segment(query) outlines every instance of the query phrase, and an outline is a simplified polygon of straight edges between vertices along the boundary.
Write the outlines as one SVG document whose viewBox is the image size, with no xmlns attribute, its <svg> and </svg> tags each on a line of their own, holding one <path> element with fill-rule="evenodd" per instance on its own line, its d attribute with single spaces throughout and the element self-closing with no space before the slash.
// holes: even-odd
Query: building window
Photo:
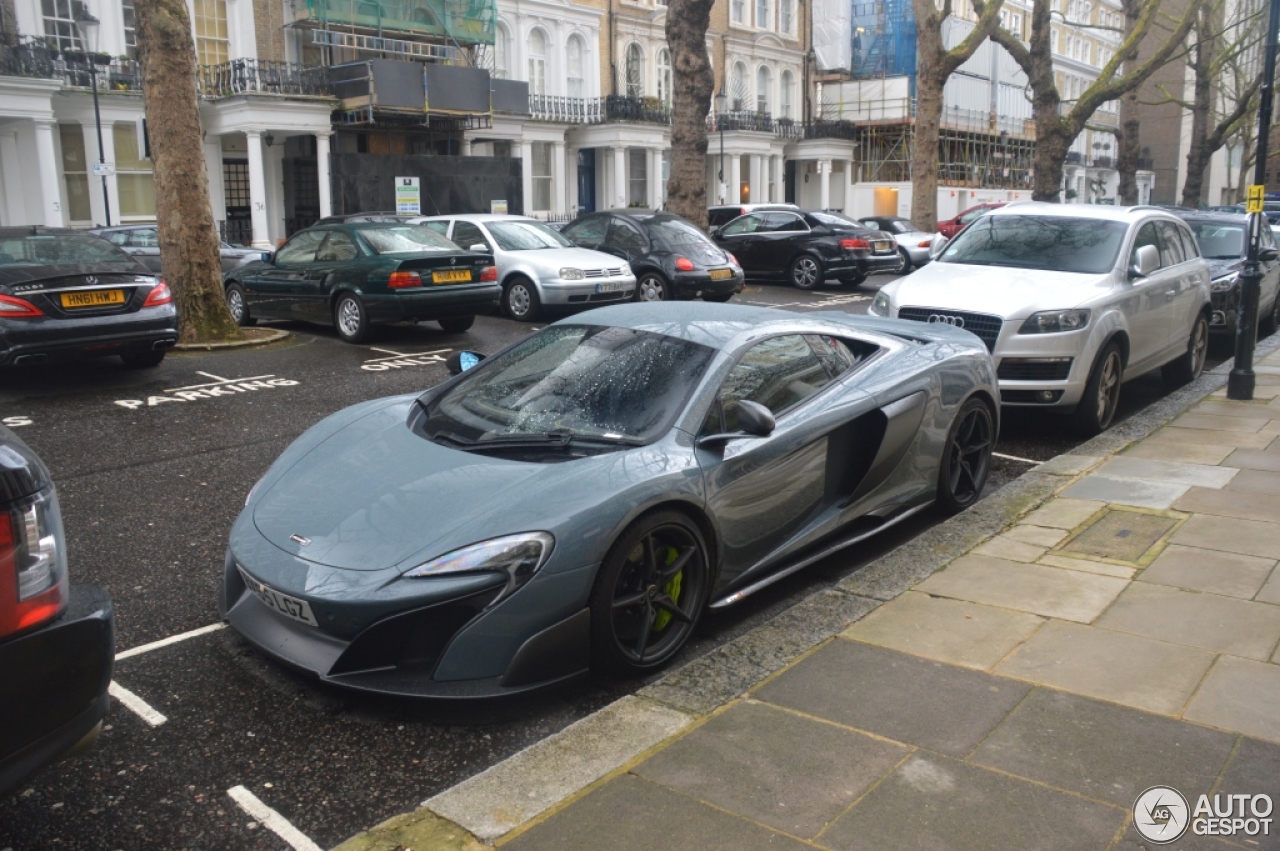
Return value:
<svg viewBox="0 0 1280 851">
<path fill-rule="evenodd" d="M 756 20 L 755 24 L 757 28 L 766 28 L 770 25 L 769 16 L 769 9 L 768 0 L 756 0 L 755 11 Z"/>
<path fill-rule="evenodd" d="M 77 222 L 90 222 L 92 218 L 89 198 L 87 164 L 82 126 L 76 124 L 59 125 L 63 171 L 67 200 L 67 214 L 70 221 Z"/>
<path fill-rule="evenodd" d="M 730 83 L 730 90 L 729 94 L 731 111 L 740 112 L 746 109 L 749 101 L 749 96 L 746 66 L 741 62 L 736 62 L 733 67 Z"/>
<path fill-rule="evenodd" d="M 780 80 L 780 117 L 784 119 L 792 119 L 793 76 L 790 71 L 783 71 Z"/>
<path fill-rule="evenodd" d="M 510 38 L 508 31 L 504 26 L 500 25 L 496 28 L 493 52 L 493 76 L 498 79 L 506 79 L 509 74 Z"/>
<path fill-rule="evenodd" d="M 756 84 L 756 111 L 759 113 L 771 113 L 770 93 L 771 83 L 771 75 L 768 67 L 763 65 L 758 68 Z"/>
<path fill-rule="evenodd" d="M 534 29 L 529 32 L 528 49 L 528 77 L 529 91 L 531 95 L 542 96 L 546 94 L 546 68 L 547 40 L 545 34 L 539 29 Z"/>
<path fill-rule="evenodd" d="M 647 191 L 648 187 L 647 172 L 647 160 L 648 150 L 641 148 L 629 148 L 628 152 L 629 168 L 628 182 L 629 186 L 628 199 L 629 206 L 638 207 L 645 207 L 649 206 Z"/>
<path fill-rule="evenodd" d="M 643 51 L 640 45 L 632 42 L 627 48 L 625 62 L 625 94 L 630 97 L 640 98 L 644 93 L 643 72 Z"/>
<path fill-rule="evenodd" d="M 137 59 L 136 34 L 136 16 L 134 0 L 121 0 L 122 14 L 126 55 L 132 59 Z"/>
<path fill-rule="evenodd" d="M 658 98 L 666 105 L 670 105 L 672 98 L 672 73 L 670 53 L 669 49 L 663 47 L 658 53 L 657 62 L 658 80 Z"/>
<path fill-rule="evenodd" d="M 731 19 L 732 23 L 739 24 L 745 23 L 746 11 L 746 0 L 731 0 Z"/>
<path fill-rule="evenodd" d="M 114 142 L 120 214 L 121 218 L 156 218 L 156 209 L 153 170 L 151 160 L 140 159 L 136 124 L 116 124 L 112 128 Z"/>
<path fill-rule="evenodd" d="M 531 144 L 532 154 L 532 161 L 530 165 L 532 185 L 532 204 L 531 209 L 535 211 L 547 211 L 551 210 L 552 188 L 552 167 L 553 145 L 549 142 L 535 142 Z"/>
<path fill-rule="evenodd" d="M 198 64 L 208 66 L 217 65 L 227 62 L 229 58 L 229 41 L 227 17 L 226 0 L 194 0 L 194 14 L 195 44 Z"/>
<path fill-rule="evenodd" d="M 583 56 L 584 52 L 583 40 L 576 35 L 569 37 L 566 48 L 568 96 L 580 98 L 585 96 L 585 85 Z"/>
<path fill-rule="evenodd" d="M 794 34 L 794 0 L 780 0 L 780 28 L 782 32 L 789 34 Z"/>
<path fill-rule="evenodd" d="M 60 50 L 81 50 L 79 33 L 75 23 L 75 11 L 83 5 L 75 0 L 42 0 L 43 23 L 45 37 L 55 41 Z"/>
</svg>

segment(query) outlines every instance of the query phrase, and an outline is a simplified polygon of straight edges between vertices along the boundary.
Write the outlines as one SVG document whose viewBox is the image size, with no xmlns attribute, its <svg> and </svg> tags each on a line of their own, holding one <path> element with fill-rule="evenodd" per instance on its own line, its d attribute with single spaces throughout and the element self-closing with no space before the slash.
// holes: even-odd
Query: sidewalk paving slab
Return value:
<svg viewBox="0 0 1280 851">
<path fill-rule="evenodd" d="M 1234 467 L 1270 472 L 1280 472 L 1280 452 L 1273 449 L 1243 449 L 1238 449 L 1229 456 L 1224 463 Z"/>
<path fill-rule="evenodd" d="M 1184 494 L 1172 507 L 1177 511 L 1270 522 L 1280 518 L 1280 509 L 1273 500 L 1259 499 L 1258 495 L 1249 491 L 1227 490 L 1193 487 Z"/>
<path fill-rule="evenodd" d="M 1193 515 L 1171 536 L 1170 543 L 1274 559 L 1280 559 L 1280 524 L 1259 521 L 1198 515 Z"/>
<path fill-rule="evenodd" d="M 1134 582 L 1096 622 L 1099 627 L 1183 645 L 1264 661 L 1270 657 L 1280 639 L 1280 607 L 1231 597 L 1173 588 L 1155 584 Z"/>
<path fill-rule="evenodd" d="M 1242 469 L 1227 486 L 1226 490 L 1237 490 L 1263 494 L 1280 495 L 1280 478 L 1265 471 Z"/>
<path fill-rule="evenodd" d="M 962 557 L 918 586 L 921 592 L 1018 610 L 1047 617 L 1055 617 L 1087 623 L 1093 621 L 1123 590 L 1127 583 L 1122 579 L 1034 564 L 1025 564 L 982 556 L 971 555 Z"/>
<path fill-rule="evenodd" d="M 1276 560 L 1176 545 L 1170 545 L 1143 571 L 1136 577 L 1138 581 L 1251 600 L 1258 594 L 1275 568 Z"/>
<path fill-rule="evenodd" d="M 1228 656 L 1221 656 L 1183 715 L 1186 719 L 1238 732 L 1272 742 L 1280 742 L 1280 665 Z"/>
</svg>

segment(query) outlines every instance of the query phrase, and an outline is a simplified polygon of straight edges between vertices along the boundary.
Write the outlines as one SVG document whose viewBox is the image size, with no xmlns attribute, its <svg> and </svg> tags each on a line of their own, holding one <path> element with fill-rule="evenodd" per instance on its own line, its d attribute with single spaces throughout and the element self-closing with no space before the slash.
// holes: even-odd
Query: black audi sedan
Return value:
<svg viewBox="0 0 1280 851">
<path fill-rule="evenodd" d="M 429 228 L 393 221 L 318 225 L 298 232 L 267 259 L 247 265 L 223 276 L 229 312 L 240 325 L 252 325 L 260 318 L 295 320 L 333 325 L 342 340 L 356 344 L 367 339 L 374 323 L 436 320 L 447 333 L 462 333 L 472 326 L 475 315 L 497 308 L 502 290 L 492 256 L 464 250 Z"/>
<path fill-rule="evenodd" d="M 753 278 L 786 280 L 798 288 L 808 290 L 819 287 L 829 278 L 838 278 L 843 285 L 857 286 L 872 272 L 897 270 L 901 261 L 892 235 L 870 229 L 838 213 L 779 210 L 763 210 L 744 215 L 713 231 L 712 236 L 718 245 L 738 258 L 747 276 Z"/>
<path fill-rule="evenodd" d="M 128 367 L 149 367 L 159 364 L 178 338 L 178 317 L 168 285 L 143 265 L 101 237 L 72 230 L 33 228 L 0 228 L 0 364 L 18 364 L 117 354 Z"/>
<path fill-rule="evenodd" d="M 666 212 L 636 209 L 624 209 L 585 214 L 562 229 L 561 234 L 578 246 L 609 253 L 627 260 L 636 278 L 635 301 L 657 301 L 700 298 L 713 302 L 727 302 L 744 287 L 743 271 L 735 257 L 719 248 L 698 228 L 680 216 Z"/>
<path fill-rule="evenodd" d="M 43 766 L 92 743 L 107 712 L 114 657 L 114 612 L 108 593 L 98 585 L 69 585 L 64 535 L 56 492 L 48 471 L 35 453 L 9 429 L 0 425 L 0 684 L 0 797 L 4 797 Z"/>
</svg>

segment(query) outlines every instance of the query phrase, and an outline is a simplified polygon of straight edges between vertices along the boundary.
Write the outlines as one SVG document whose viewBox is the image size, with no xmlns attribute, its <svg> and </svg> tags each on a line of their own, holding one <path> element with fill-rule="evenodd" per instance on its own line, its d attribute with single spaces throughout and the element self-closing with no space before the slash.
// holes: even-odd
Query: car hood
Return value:
<svg viewBox="0 0 1280 851">
<path fill-rule="evenodd" d="M 1243 260 L 1239 258 L 1212 259 L 1206 258 L 1206 262 L 1208 266 L 1210 277 L 1213 280 L 1224 277 L 1232 273 L 1240 271 L 1243 265 Z"/>
<path fill-rule="evenodd" d="M 562 248 L 529 250 L 503 252 L 504 258 L 516 263 L 525 262 L 549 271 L 554 275 L 558 275 L 560 268 L 569 267 L 581 269 L 622 268 L 629 274 L 628 263 L 620 257 L 602 252 L 578 247 L 566 247 Z"/>
<path fill-rule="evenodd" d="M 893 307 L 935 307 L 997 315 L 1007 319 L 1021 319 L 1038 310 L 1073 308 L 1090 301 L 1112 287 L 1111 276 L 1103 274 L 1086 274 L 947 263 L 931 263 L 906 277 L 899 279 L 884 288 Z"/>
</svg>

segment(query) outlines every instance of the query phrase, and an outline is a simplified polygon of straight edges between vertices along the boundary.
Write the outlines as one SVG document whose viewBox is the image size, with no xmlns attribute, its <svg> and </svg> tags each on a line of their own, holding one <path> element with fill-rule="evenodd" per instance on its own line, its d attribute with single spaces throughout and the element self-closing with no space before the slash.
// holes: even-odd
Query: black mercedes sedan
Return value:
<svg viewBox="0 0 1280 851">
<path fill-rule="evenodd" d="M 143 265 L 101 237 L 72 230 L 32 227 L 28 228 L 0 228 L 0 364 L 18 364 L 118 354 L 127 367 L 149 367 L 159 364 L 178 338 L 178 317 L 168 285 Z"/>
<path fill-rule="evenodd" d="M 747 276 L 753 278 L 786 280 L 798 288 L 808 290 L 819 287 L 829 278 L 838 278 L 843 285 L 857 286 L 872 272 L 897 270 L 901 261 L 892 235 L 870 229 L 838 213 L 779 210 L 763 210 L 744 215 L 713 231 L 712 236 L 718 245 L 738 258 Z"/>
<path fill-rule="evenodd" d="M 98 585 L 69 585 L 64 533 L 55 489 L 47 470 L 35 453 L 9 429 L 0 425 L 0 684 L 0 798 L 7 794 L 46 764 L 91 745 L 107 712 L 114 657 L 114 614 L 109 594 Z"/>
<path fill-rule="evenodd" d="M 241 326 L 254 324 L 259 318 L 297 320 L 335 326 L 340 339 L 355 344 L 367 339 L 374 323 L 436 320 L 447 333 L 462 333 L 472 326 L 476 314 L 496 309 L 503 291 L 490 255 L 464 251 L 430 228 L 398 222 L 360 222 L 347 224 L 318 225 L 299 232 L 266 259 L 228 273 L 224 278 L 228 309 Z"/>
<path fill-rule="evenodd" d="M 717 247 L 701 230 L 685 219 L 672 213 L 631 208 L 585 214 L 563 228 L 560 233 L 578 246 L 609 253 L 627 260 L 636 279 L 634 300 L 639 301 L 658 301 L 700 298 L 712 302 L 726 302 L 743 289 L 744 279 L 742 268 L 735 257 Z"/>
</svg>

